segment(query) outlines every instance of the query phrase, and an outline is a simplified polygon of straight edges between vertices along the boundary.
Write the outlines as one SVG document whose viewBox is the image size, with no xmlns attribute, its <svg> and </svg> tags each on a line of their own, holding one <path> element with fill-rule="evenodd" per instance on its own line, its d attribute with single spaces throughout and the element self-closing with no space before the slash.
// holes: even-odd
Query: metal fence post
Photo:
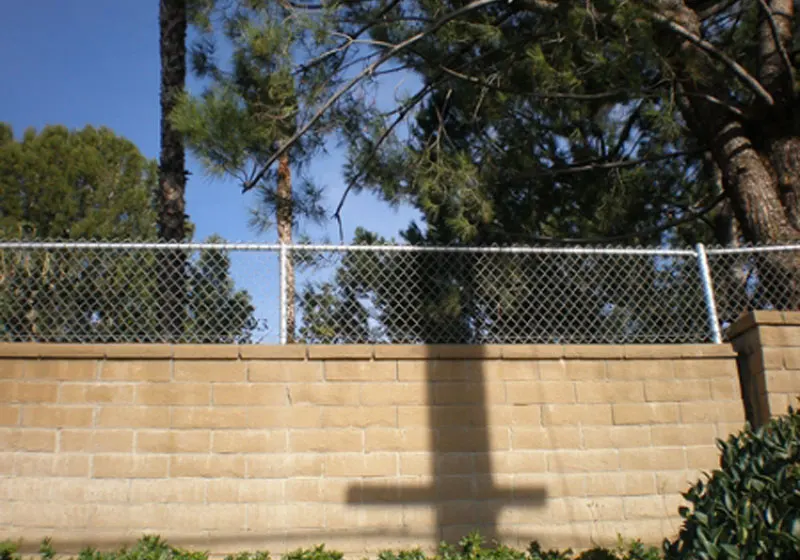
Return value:
<svg viewBox="0 0 800 560">
<path fill-rule="evenodd" d="M 719 345 L 722 341 L 717 312 L 712 280 L 709 268 L 707 254 L 704 246 L 701 242 L 695 245 L 697 256 L 700 275 L 703 288 L 704 296 L 708 318 L 708 322 L 713 342 Z"/>
<path fill-rule="evenodd" d="M 281 346 L 287 344 L 287 321 L 288 317 L 287 300 L 287 275 L 288 249 L 287 245 L 281 243 L 279 254 L 279 274 L 280 288 L 279 319 L 280 323 L 279 328 L 279 338 Z"/>
</svg>

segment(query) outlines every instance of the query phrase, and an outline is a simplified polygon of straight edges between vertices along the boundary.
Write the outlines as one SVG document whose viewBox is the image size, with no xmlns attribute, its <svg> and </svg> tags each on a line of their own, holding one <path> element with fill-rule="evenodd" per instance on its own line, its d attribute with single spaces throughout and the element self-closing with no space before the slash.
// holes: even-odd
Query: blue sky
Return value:
<svg viewBox="0 0 800 560">
<path fill-rule="evenodd" d="M 9 122 L 19 137 L 27 127 L 41 128 L 49 124 L 60 124 L 74 129 L 87 125 L 106 126 L 134 142 L 147 157 L 157 158 L 159 148 L 159 89 L 158 0 L 22 0 L 5 2 L 0 27 L 0 72 L 4 83 L 0 88 L 0 121 Z M 190 156 L 187 168 L 192 172 L 187 187 L 187 212 L 196 226 L 196 239 L 201 240 L 215 232 L 232 241 L 276 242 L 273 230 L 258 237 L 248 226 L 248 209 L 253 201 L 241 194 L 238 183 L 209 178 Z M 268 341 L 276 340 L 278 280 L 274 255 L 232 254 L 232 272 L 238 286 L 247 289 L 253 296 L 258 315 L 269 323 Z M 356 227 L 362 226 L 388 237 L 395 236 L 417 214 L 409 208 L 392 209 L 369 194 L 350 197 L 343 213 L 345 240 L 349 242 Z M 325 187 L 327 207 L 333 210 L 344 188 L 341 176 L 342 155 L 333 153 L 315 162 L 311 171 L 316 182 Z M 337 243 L 339 238 L 336 223 L 330 220 L 324 227 L 309 227 L 304 231 L 317 241 L 327 238 Z M 388 84 L 381 98 L 394 94 L 395 84 Z M 199 84 L 189 79 L 190 91 L 199 91 Z"/>
<path fill-rule="evenodd" d="M 73 129 L 87 125 L 106 126 L 134 142 L 147 157 L 157 158 L 159 146 L 159 98 L 158 0 L 25 0 L 5 3 L 0 24 L 0 67 L 3 84 L 0 88 L 0 120 L 11 123 L 18 137 L 26 127 L 40 128 L 49 124 L 61 124 Z M 275 242 L 276 234 L 271 231 L 259 237 L 247 226 L 249 198 L 241 195 L 237 183 L 207 177 L 198 163 L 190 157 L 188 165 L 191 174 L 187 188 L 187 211 L 197 228 L 196 239 L 202 239 L 213 232 L 230 240 Z M 368 193 L 349 199 L 344 212 L 345 239 L 349 241 L 356 226 L 362 226 L 387 236 L 395 236 L 416 214 L 410 209 L 393 210 Z M 333 209 L 344 187 L 341 177 L 342 154 L 333 153 L 320 159 L 311 169 L 316 182 L 324 186 L 329 208 Z M 338 243 L 338 230 L 334 222 L 321 227 L 309 227 L 305 231 L 316 240 L 326 238 Z M 189 90 L 198 91 L 199 85 L 190 79 Z"/>
</svg>

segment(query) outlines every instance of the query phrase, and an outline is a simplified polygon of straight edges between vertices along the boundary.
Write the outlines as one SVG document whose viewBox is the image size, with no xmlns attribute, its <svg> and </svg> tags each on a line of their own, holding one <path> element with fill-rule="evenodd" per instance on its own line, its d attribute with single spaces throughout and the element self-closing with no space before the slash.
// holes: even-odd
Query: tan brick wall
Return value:
<svg viewBox="0 0 800 560">
<path fill-rule="evenodd" d="M 656 543 L 677 533 L 680 495 L 701 472 L 718 466 L 714 440 L 740 428 L 744 419 L 734 353 L 730 346 L 570 346 L 408 347 L 400 346 L 290 347 L 84 346 L 9 344 L 0 347 L 0 538 L 22 538 L 33 548 L 42 536 L 52 536 L 60 548 L 73 551 L 85 543 L 114 547 L 145 532 L 162 534 L 176 544 L 225 553 L 243 549 L 268 549 L 274 553 L 322 542 L 356 557 L 388 547 L 433 546 L 441 539 L 456 539 L 475 528 L 522 548 L 535 538 L 548 546 L 581 548 L 616 543 L 617 534 Z M 794 364 L 799 357 L 788 351 L 781 363 Z"/>
<path fill-rule="evenodd" d="M 747 419 L 755 425 L 760 425 L 771 416 L 785 414 L 790 404 L 793 408 L 798 409 L 800 393 L 800 312 L 758 311 L 746 314 L 729 328 L 729 336 L 738 352 L 743 391 L 748 411 Z"/>
</svg>

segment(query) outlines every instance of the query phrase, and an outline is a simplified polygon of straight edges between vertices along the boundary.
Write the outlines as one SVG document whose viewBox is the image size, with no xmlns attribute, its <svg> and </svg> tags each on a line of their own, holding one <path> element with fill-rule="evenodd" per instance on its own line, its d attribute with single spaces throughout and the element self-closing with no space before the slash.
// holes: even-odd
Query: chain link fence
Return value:
<svg viewBox="0 0 800 560">
<path fill-rule="evenodd" d="M 800 246 L 736 248 L 652 249 L 630 248 L 457 248 L 397 246 L 291 246 L 221 243 L 173 244 L 160 243 L 0 242 L 0 341 L 78 342 L 303 343 L 424 343 L 517 344 L 692 343 L 721 341 L 726 327 L 747 309 L 798 309 L 798 272 L 800 268 Z"/>
<path fill-rule="evenodd" d="M 262 312 L 269 307 L 266 291 L 277 293 L 279 273 L 274 253 L 220 244 L 104 243 L 49 243 L 0 243 L 0 340 L 85 343 L 140 342 L 252 343 L 268 341 L 269 323 Z"/>
<path fill-rule="evenodd" d="M 800 245 L 783 246 L 745 247 L 737 248 L 716 248 L 708 250 L 708 259 L 715 299 L 715 308 L 720 325 L 723 331 L 743 312 L 749 310 L 800 310 Z"/>
</svg>

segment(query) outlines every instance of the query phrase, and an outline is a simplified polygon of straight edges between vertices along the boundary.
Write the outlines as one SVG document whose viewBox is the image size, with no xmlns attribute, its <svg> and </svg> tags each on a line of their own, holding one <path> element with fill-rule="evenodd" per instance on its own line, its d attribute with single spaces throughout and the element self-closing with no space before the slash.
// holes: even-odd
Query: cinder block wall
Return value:
<svg viewBox="0 0 800 560">
<path fill-rule="evenodd" d="M 453 540 L 476 528 L 509 544 L 524 547 L 534 538 L 549 546 L 584 548 L 596 544 L 616 544 L 617 533 L 656 544 L 677 532 L 680 493 L 705 470 L 718 466 L 715 439 L 742 428 L 744 416 L 732 346 L 492 346 L 476 347 L 334 346 L 121 346 L 5 344 L 0 353 L 0 538 L 21 538 L 33 549 L 41 537 L 52 536 L 60 550 L 75 550 L 87 542 L 105 548 L 133 541 L 143 533 L 159 533 L 175 544 L 225 553 L 243 549 L 268 549 L 274 553 L 322 542 L 356 557 L 389 547 L 434 546 L 441 538 Z"/>
<path fill-rule="evenodd" d="M 756 311 L 744 315 L 729 330 L 729 335 L 735 348 L 739 353 L 739 366 L 745 400 L 747 407 L 747 419 L 755 426 L 763 425 L 771 416 L 786 414 L 789 405 L 796 409 L 800 404 L 797 399 L 800 395 L 800 312 Z"/>
</svg>

